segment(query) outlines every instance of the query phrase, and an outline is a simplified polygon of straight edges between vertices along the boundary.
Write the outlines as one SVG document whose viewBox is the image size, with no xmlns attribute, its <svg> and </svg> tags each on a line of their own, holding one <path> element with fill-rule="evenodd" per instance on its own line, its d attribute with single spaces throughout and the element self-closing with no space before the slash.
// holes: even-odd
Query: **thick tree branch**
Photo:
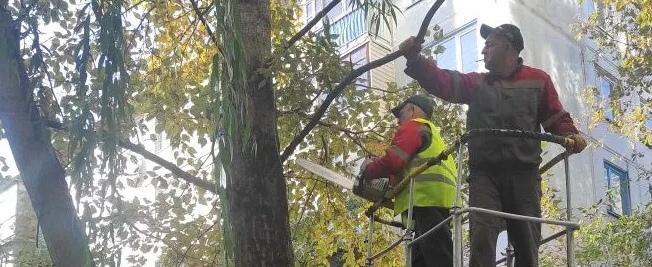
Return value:
<svg viewBox="0 0 652 267">
<path fill-rule="evenodd" d="M 217 185 L 205 180 L 199 178 L 181 169 L 175 164 L 170 162 L 147 150 L 141 145 L 135 144 L 125 140 L 121 140 L 117 143 L 121 147 L 136 153 L 168 170 L 173 174 L 183 180 L 196 186 L 211 192 L 213 193 L 217 193 Z M 56 130 L 67 131 L 68 129 L 59 122 L 55 121 L 43 121 L 47 126 Z"/>
<path fill-rule="evenodd" d="M 403 52 L 399 50 L 392 53 L 380 59 L 371 62 L 359 68 L 354 70 L 345 77 L 342 80 L 327 96 L 323 103 L 319 107 L 312 116 L 310 120 L 306 125 L 284 150 L 280 157 L 282 162 L 283 162 L 289 158 L 296 148 L 310 132 L 321 120 L 321 119 L 326 112 L 330 105 L 334 100 L 337 97 L 342 93 L 346 86 L 350 84 L 359 76 L 365 72 L 383 65 L 394 60 L 403 55 Z"/>
<path fill-rule="evenodd" d="M 352 71 L 345 77 L 341 81 L 327 96 L 322 104 L 313 115 L 311 119 L 299 133 L 288 145 L 280 156 L 281 162 L 283 162 L 289 158 L 297 147 L 310 132 L 319 122 L 335 98 L 339 96 L 347 86 L 351 84 L 354 80 L 362 74 L 372 69 L 379 67 L 396 59 L 404 55 L 404 51 L 398 50 L 379 59 L 368 63 L 361 67 Z M 423 42 L 427 28 L 432 17 L 438 8 L 443 4 L 444 0 L 438 0 L 430 9 L 426 15 L 416 38 L 418 42 Z"/>
<path fill-rule="evenodd" d="M 138 145 L 127 141 L 122 140 L 119 142 L 119 146 L 141 155 L 147 159 L 169 170 L 176 176 L 183 180 L 203 189 L 204 189 L 213 193 L 217 193 L 217 185 L 197 177 L 181 169 L 175 164 L 168 161 L 162 158 L 157 155 L 146 150 L 142 145 Z"/>
</svg>

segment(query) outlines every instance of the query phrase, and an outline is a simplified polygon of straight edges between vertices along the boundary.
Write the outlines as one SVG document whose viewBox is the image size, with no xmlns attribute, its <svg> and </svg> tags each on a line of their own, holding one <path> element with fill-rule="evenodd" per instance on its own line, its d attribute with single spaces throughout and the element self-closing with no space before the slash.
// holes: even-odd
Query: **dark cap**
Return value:
<svg viewBox="0 0 652 267">
<path fill-rule="evenodd" d="M 419 107 L 426 115 L 429 119 L 432 115 L 433 111 L 433 103 L 429 98 L 419 95 L 413 95 L 408 98 L 402 102 L 402 103 L 395 107 L 391 109 L 392 114 L 396 117 L 398 118 L 401 110 L 406 104 L 411 103 Z"/>
<path fill-rule="evenodd" d="M 508 40 L 516 50 L 520 52 L 524 48 L 524 44 L 522 35 L 520 30 L 517 26 L 510 24 L 503 24 L 499 26 L 494 28 L 487 25 L 483 24 L 480 29 L 480 34 L 482 38 L 487 39 L 492 33 L 496 33 L 501 35 L 508 39 Z"/>
</svg>

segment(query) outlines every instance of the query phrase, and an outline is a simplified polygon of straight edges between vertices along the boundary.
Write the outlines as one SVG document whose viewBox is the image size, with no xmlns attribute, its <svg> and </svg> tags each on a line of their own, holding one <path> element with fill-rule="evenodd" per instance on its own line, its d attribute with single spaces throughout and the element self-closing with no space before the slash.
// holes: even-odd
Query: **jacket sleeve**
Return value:
<svg viewBox="0 0 652 267">
<path fill-rule="evenodd" d="M 384 156 L 376 158 L 366 166 L 363 174 L 366 179 L 375 179 L 383 177 L 398 176 L 412 157 L 417 154 L 424 142 L 422 136 L 422 128 L 425 126 L 413 121 L 408 121 L 401 124 L 393 138 L 391 146 L 386 151 Z"/>
<path fill-rule="evenodd" d="M 474 91 L 480 86 L 484 78 L 484 74 L 477 73 L 473 72 L 464 74 L 457 71 L 437 68 L 435 61 L 426 59 L 422 54 L 417 59 L 407 62 L 404 72 L 409 76 L 419 82 L 420 85 L 430 93 L 448 102 L 468 104 L 471 102 Z"/>
<path fill-rule="evenodd" d="M 539 120 L 545 131 L 553 134 L 565 136 L 571 134 L 575 134 L 579 132 L 574 124 L 572 119 L 569 113 L 563 109 L 557 93 L 549 76 L 545 74 L 545 79 L 543 91 L 543 96 L 541 99 L 539 114 L 541 114 Z"/>
</svg>

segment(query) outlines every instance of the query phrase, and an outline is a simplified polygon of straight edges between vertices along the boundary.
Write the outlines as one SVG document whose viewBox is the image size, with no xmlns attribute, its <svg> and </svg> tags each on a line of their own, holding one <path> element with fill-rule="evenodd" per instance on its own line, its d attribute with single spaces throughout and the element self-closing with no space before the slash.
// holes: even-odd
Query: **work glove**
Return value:
<svg viewBox="0 0 652 267">
<path fill-rule="evenodd" d="M 570 139 L 574 141 L 570 144 L 567 144 L 566 147 L 567 150 L 572 153 L 579 153 L 585 149 L 587 145 L 587 143 L 585 139 L 579 133 L 577 134 L 572 134 L 565 136 Z"/>
<path fill-rule="evenodd" d="M 399 50 L 403 52 L 404 56 L 407 60 L 409 62 L 416 60 L 418 58 L 421 51 L 422 47 L 421 43 L 416 40 L 416 37 L 412 36 L 410 37 L 409 37 L 405 40 L 399 45 Z"/>
</svg>

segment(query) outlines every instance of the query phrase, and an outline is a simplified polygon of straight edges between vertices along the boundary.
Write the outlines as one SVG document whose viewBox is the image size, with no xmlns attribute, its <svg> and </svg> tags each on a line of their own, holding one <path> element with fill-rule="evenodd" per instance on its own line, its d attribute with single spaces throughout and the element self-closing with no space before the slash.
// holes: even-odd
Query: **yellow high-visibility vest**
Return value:
<svg viewBox="0 0 652 267">
<path fill-rule="evenodd" d="M 415 177 L 414 194 L 413 206 L 418 207 L 434 207 L 451 208 L 455 202 L 456 192 L 456 183 L 457 169 L 453 157 L 449 156 L 447 159 L 436 165 L 430 167 Z M 440 134 L 440 129 L 428 120 L 418 118 L 411 120 L 425 125 L 430 128 L 431 141 L 429 146 L 417 154 L 409 160 L 406 167 L 402 173 L 402 177 L 406 177 L 429 159 L 438 155 L 446 148 Z M 399 214 L 408 209 L 409 199 L 409 184 L 395 197 L 394 210 L 395 214 Z"/>
</svg>

